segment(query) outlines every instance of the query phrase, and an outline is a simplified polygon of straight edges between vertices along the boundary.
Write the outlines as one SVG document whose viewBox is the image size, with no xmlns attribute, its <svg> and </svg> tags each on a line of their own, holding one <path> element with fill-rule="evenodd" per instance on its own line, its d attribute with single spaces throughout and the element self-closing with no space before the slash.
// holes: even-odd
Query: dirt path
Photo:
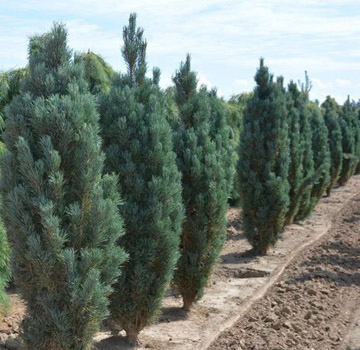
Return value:
<svg viewBox="0 0 360 350">
<path fill-rule="evenodd" d="M 278 283 L 268 291 L 267 295 L 255 305 L 245 317 L 219 336 L 217 340 L 210 346 L 208 350 L 280 350 L 291 349 L 312 350 L 319 349 L 323 350 L 334 349 L 343 350 L 360 349 L 360 344 L 347 345 L 344 339 L 349 331 L 354 318 L 360 306 L 360 194 L 349 203 L 333 221 L 333 225 L 331 229 L 320 241 L 309 249 L 301 253 L 292 264 L 288 267 Z"/>
</svg>

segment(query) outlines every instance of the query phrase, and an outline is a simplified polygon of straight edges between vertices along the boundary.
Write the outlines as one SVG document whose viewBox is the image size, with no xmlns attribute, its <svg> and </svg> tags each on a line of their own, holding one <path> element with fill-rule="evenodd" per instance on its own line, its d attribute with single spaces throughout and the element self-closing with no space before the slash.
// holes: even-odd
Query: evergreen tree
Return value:
<svg viewBox="0 0 360 350">
<path fill-rule="evenodd" d="M 6 106 L 10 103 L 14 96 L 18 95 L 20 90 L 20 86 L 23 79 L 27 76 L 28 72 L 28 68 L 22 68 L 18 69 L 15 69 L 0 73 L 0 116 L 1 120 L 0 129 L 3 125 L 3 121 L 5 117 L 4 112 Z"/>
<path fill-rule="evenodd" d="M 323 102 L 322 106 L 324 114 L 324 118 L 326 126 L 328 130 L 328 139 L 330 150 L 331 159 L 330 174 L 330 181 L 328 186 L 326 190 L 327 196 L 329 196 L 332 188 L 337 182 L 341 173 L 343 160 L 342 136 L 339 118 L 339 106 L 336 102 L 334 98 L 327 96 L 326 100 Z"/>
<path fill-rule="evenodd" d="M 136 83 L 137 84 L 141 84 L 144 80 L 147 69 L 146 58 L 146 54 L 147 42 L 143 37 L 144 29 L 136 26 L 136 14 L 130 14 L 129 21 L 129 25 L 124 27 L 123 32 L 123 38 L 124 44 L 122 50 L 122 54 L 128 69 L 128 79 L 130 84 Z"/>
<path fill-rule="evenodd" d="M 129 26 L 124 28 L 124 42 L 123 55 L 128 67 L 128 73 L 116 79 L 108 95 L 102 95 L 100 99 L 100 110 L 106 157 L 106 171 L 119 174 L 119 190 L 125 202 L 120 208 L 127 231 L 120 241 L 129 254 L 129 261 L 125 266 L 111 298 L 112 321 L 122 327 L 126 332 L 130 343 L 136 343 L 140 331 L 156 319 L 160 311 L 162 300 L 172 278 L 179 255 L 179 239 L 183 217 L 183 210 L 181 194 L 181 177 L 176 165 L 176 158 L 173 148 L 171 128 L 166 120 L 166 108 L 165 98 L 158 86 L 160 72 L 156 69 L 152 80 L 145 78 L 146 70 L 134 68 L 131 58 L 143 56 L 142 67 L 146 67 L 144 50 L 145 42 L 142 36 L 143 30 L 136 28 L 136 16 L 132 14 L 129 20 Z M 140 52 L 131 51 L 135 41 Z M 135 39 L 133 33 L 137 33 Z"/>
<path fill-rule="evenodd" d="M 164 92 L 165 98 L 166 113 L 167 119 L 172 129 L 176 126 L 175 125 L 179 122 L 179 110 L 175 100 L 175 89 L 174 85 L 169 87 L 168 86 Z"/>
<path fill-rule="evenodd" d="M 232 146 L 234 150 L 233 155 L 233 165 L 236 170 L 237 167 L 239 150 L 241 129 L 242 125 L 242 118 L 248 101 L 252 93 L 242 93 L 231 97 L 227 105 L 229 113 L 228 123 L 231 129 L 232 133 Z M 238 176 L 235 174 L 233 182 L 233 187 L 231 191 L 229 203 L 233 206 L 237 206 L 241 205 L 241 200 L 240 196 L 239 187 Z"/>
<path fill-rule="evenodd" d="M 67 46 L 67 32 L 62 24 L 55 24 L 50 33 L 30 38 L 29 53 L 29 77 L 25 79 L 19 96 L 15 97 L 6 110 L 6 130 L 4 136 L 7 152 L 2 158 L 2 188 L 4 220 L 12 250 L 12 268 L 15 282 L 27 304 L 27 313 L 22 323 L 23 339 L 28 350 L 84 350 L 91 349 L 92 338 L 98 329 L 101 322 L 107 315 L 108 297 L 111 292 L 111 287 L 117 280 L 125 254 L 116 244 L 123 231 L 121 218 L 118 213 L 119 198 L 116 189 L 116 178 L 112 176 L 102 177 L 104 156 L 101 151 L 101 140 L 99 135 L 98 118 L 94 99 L 89 92 L 84 76 L 82 64 L 74 64 Z"/>
<path fill-rule="evenodd" d="M 357 118 L 357 112 L 355 106 L 352 105 L 349 96 L 347 100 L 341 108 L 339 115 L 339 120 L 341 129 L 342 137 L 342 146 L 343 156 L 341 173 L 340 173 L 338 181 L 341 186 L 346 184 L 346 183 L 355 172 L 359 161 L 358 155 L 358 148 L 357 141 L 359 137 L 358 133 L 359 131 L 356 120 Z"/>
<path fill-rule="evenodd" d="M 299 201 L 297 213 L 295 217 L 296 220 L 301 220 L 308 216 L 311 205 L 311 193 L 314 183 L 318 181 L 318 179 L 322 174 L 315 172 L 314 163 L 314 159 L 312 145 L 311 114 L 309 103 L 309 97 L 308 93 L 310 90 L 311 83 L 310 83 L 306 73 L 305 72 L 306 82 L 302 87 L 300 92 L 296 94 L 295 105 L 299 112 L 299 120 L 300 142 L 301 151 L 302 173 L 302 179 L 298 194 L 299 196 Z"/>
<path fill-rule="evenodd" d="M 88 82 L 91 93 L 96 94 L 100 92 L 108 93 L 110 89 L 113 77 L 114 77 L 114 72 L 111 66 L 100 56 L 90 51 L 80 54 L 75 57 L 75 63 L 78 60 L 82 60 L 84 64 L 85 78 Z"/>
<path fill-rule="evenodd" d="M 288 175 L 288 181 L 290 186 L 289 197 L 289 208 L 286 217 L 285 224 L 292 224 L 294 219 L 297 214 L 299 209 L 301 196 L 300 195 L 300 191 L 302 188 L 302 182 L 304 177 L 303 158 L 302 137 L 300 129 L 300 119 L 299 100 L 301 94 L 297 87 L 296 83 L 290 82 L 288 89 L 288 123 L 289 137 L 290 157 L 290 161 Z"/>
<path fill-rule="evenodd" d="M 283 227 L 289 203 L 289 188 L 288 177 L 290 157 L 288 135 L 287 114 L 284 90 L 281 79 L 275 82 L 261 58 L 259 68 L 255 76 L 256 86 L 252 97 L 249 101 L 244 115 L 239 156 L 239 179 L 243 212 L 243 218 L 245 234 L 257 254 L 265 254 L 270 246 L 275 244 Z"/>
<path fill-rule="evenodd" d="M 175 99 L 179 108 L 180 116 L 179 122 L 175 127 L 175 146 L 179 168 L 182 173 L 183 197 L 185 204 L 186 218 L 182 228 L 181 241 L 181 256 L 175 276 L 175 283 L 183 299 L 184 310 L 188 311 L 194 302 L 200 299 L 203 293 L 226 237 L 226 220 L 227 202 L 232 185 L 234 170 L 232 164 L 232 155 L 230 131 L 227 125 L 227 114 L 226 107 L 217 97 L 215 91 L 208 91 L 203 87 L 198 92 L 196 74 L 191 69 L 190 56 L 188 55 L 173 78 L 176 88 Z"/>
<path fill-rule="evenodd" d="M 311 115 L 312 146 L 314 165 L 315 172 L 317 176 L 317 180 L 315 181 L 311 190 L 311 198 L 310 205 L 305 213 L 305 216 L 309 215 L 322 197 L 329 185 L 330 181 L 330 175 L 331 157 L 328 139 L 328 130 L 326 126 L 325 121 L 320 109 L 316 104 L 312 104 L 311 109 L 312 110 Z"/>
</svg>

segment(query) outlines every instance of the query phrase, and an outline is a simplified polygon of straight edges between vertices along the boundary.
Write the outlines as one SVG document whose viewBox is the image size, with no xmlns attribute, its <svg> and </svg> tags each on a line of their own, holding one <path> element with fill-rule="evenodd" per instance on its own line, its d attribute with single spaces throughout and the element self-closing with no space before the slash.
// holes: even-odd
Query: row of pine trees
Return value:
<svg viewBox="0 0 360 350">
<path fill-rule="evenodd" d="M 306 74 L 306 83 L 299 86 L 292 81 L 285 88 L 282 76 L 275 80 L 261 58 L 259 68 L 255 76 L 256 86 L 246 105 L 242 121 L 242 130 L 240 138 L 238 169 L 238 188 L 242 206 L 245 233 L 256 254 L 265 254 L 271 246 L 275 244 L 285 226 L 308 217 L 325 192 L 328 197 L 334 185 L 343 185 L 359 170 L 360 154 L 360 111 L 357 105 L 349 99 L 340 107 L 333 98 L 327 97 L 321 107 L 316 103 L 309 100 L 311 85 Z"/>
<path fill-rule="evenodd" d="M 360 150 L 360 122 L 358 108 L 349 100 L 341 107 L 330 96 L 321 106 L 309 100 L 310 81 L 302 85 L 292 82 L 285 88 L 282 77 L 274 79 L 262 59 L 255 77 L 256 87 L 252 93 L 233 97 L 228 103 L 218 97 L 215 90 L 199 87 L 189 54 L 173 77 L 174 86 L 164 91 L 159 87 L 160 71 L 157 67 L 149 75 L 146 59 L 147 44 L 143 30 L 136 25 L 136 15 L 132 14 L 124 29 L 122 54 L 127 66 L 126 74 L 116 73 L 103 59 L 93 53 L 75 54 L 67 47 L 67 33 L 63 24 L 55 24 L 50 32 L 30 38 L 28 67 L 2 76 L 0 91 L 0 112 L 5 121 L 1 167 L 2 216 L 5 228 L 0 227 L 0 313 L 6 310 L 4 287 L 9 278 L 9 244 L 11 248 L 11 267 L 13 279 L 28 307 L 22 326 L 22 339 L 29 350 L 90 350 L 93 337 L 103 322 L 115 332 L 124 328 L 130 343 L 137 343 L 140 330 L 156 320 L 160 313 L 162 301 L 170 285 L 174 286 L 182 297 L 184 310 L 188 311 L 202 296 L 226 238 L 226 213 L 229 201 L 240 201 L 243 211 L 244 231 L 256 254 L 264 254 L 275 244 L 285 225 L 309 216 L 320 198 L 337 184 L 343 185 L 359 170 Z"/>
</svg>

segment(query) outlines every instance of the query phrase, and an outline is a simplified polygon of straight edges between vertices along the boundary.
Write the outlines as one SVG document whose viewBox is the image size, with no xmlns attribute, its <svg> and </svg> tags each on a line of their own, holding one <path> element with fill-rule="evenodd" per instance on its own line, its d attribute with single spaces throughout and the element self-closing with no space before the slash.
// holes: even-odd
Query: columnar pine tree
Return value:
<svg viewBox="0 0 360 350">
<path fill-rule="evenodd" d="M 136 343 L 140 331 L 156 319 L 160 311 L 164 295 L 173 277 L 173 273 L 179 256 L 179 239 L 183 217 L 183 208 L 181 194 L 181 177 L 176 165 L 176 158 L 173 148 L 171 128 L 166 120 L 165 98 L 158 86 L 159 70 L 154 70 L 154 77 L 152 81 L 145 77 L 146 70 L 145 53 L 146 43 L 142 36 L 144 31 L 136 28 L 136 15 L 130 15 L 129 26 L 124 28 L 124 42 L 123 55 L 128 67 L 128 73 L 116 79 L 108 95 L 100 96 L 100 110 L 106 157 L 106 171 L 119 174 L 119 189 L 124 202 L 120 209 L 125 221 L 126 233 L 119 242 L 129 252 L 129 259 L 124 268 L 111 299 L 112 322 L 121 326 L 126 332 L 130 343 Z"/>
<path fill-rule="evenodd" d="M 321 173 L 315 171 L 314 164 L 314 158 L 312 146 L 311 114 L 310 103 L 308 93 L 309 90 L 302 88 L 295 101 L 295 105 L 299 112 L 300 141 L 302 160 L 302 178 L 301 187 L 298 193 L 299 197 L 299 204 L 297 213 L 295 217 L 296 220 L 301 220 L 310 214 L 311 200 L 311 193 L 314 183 L 316 183 L 321 176 Z M 307 84 L 309 84 L 308 79 L 306 74 Z"/>
<path fill-rule="evenodd" d="M 358 129 L 356 124 L 357 114 L 356 107 L 352 105 L 349 96 L 347 100 L 344 104 L 340 109 L 339 118 L 342 135 L 342 146 L 343 156 L 342 167 L 340 175 L 338 181 L 340 185 L 345 185 L 346 183 L 355 172 L 359 161 L 358 156 L 357 141 L 359 136 L 358 133 Z"/>
<path fill-rule="evenodd" d="M 318 202 L 322 197 L 329 185 L 330 181 L 330 175 L 331 157 L 328 139 L 328 130 L 326 126 L 325 121 L 320 109 L 317 105 L 313 104 L 312 103 L 311 108 L 312 112 L 311 117 L 312 143 L 312 147 L 315 173 L 317 174 L 317 179 L 313 185 L 311 192 L 311 203 L 307 214 L 310 214 Z"/>
<path fill-rule="evenodd" d="M 284 89 L 281 81 L 273 82 L 273 77 L 261 58 L 259 68 L 255 76 L 256 85 L 253 95 L 249 101 L 244 115 L 239 156 L 239 179 L 242 203 L 245 234 L 257 254 L 265 254 L 271 245 L 275 244 L 283 227 L 289 203 L 289 190 L 288 175 L 290 158 L 288 134 L 287 115 Z"/>
<path fill-rule="evenodd" d="M 227 125 L 226 107 L 217 97 L 214 91 L 209 92 L 203 87 L 198 92 L 196 74 L 191 69 L 190 56 L 188 55 L 185 62 L 181 64 L 173 79 L 176 88 L 175 99 L 180 111 L 180 119 L 175 128 L 174 142 L 177 155 L 178 165 L 182 173 L 183 197 L 185 204 L 186 218 L 182 228 L 181 243 L 181 256 L 175 276 L 175 282 L 183 299 L 183 307 L 187 312 L 194 302 L 200 299 L 210 276 L 226 237 L 226 220 L 227 202 L 232 185 L 234 171 L 232 164 L 232 153 L 230 135 L 230 131 Z"/>
<path fill-rule="evenodd" d="M 330 172 L 330 181 L 328 186 L 326 190 L 327 196 L 329 196 L 332 188 L 337 182 L 341 173 L 342 166 L 343 160 L 342 137 L 339 116 L 339 106 L 336 102 L 334 98 L 327 96 L 326 100 L 323 102 L 322 106 L 324 114 L 324 118 L 328 131 L 328 140 L 330 148 L 331 161 Z"/>
<path fill-rule="evenodd" d="M 292 224 L 296 215 L 297 215 L 299 209 L 301 196 L 300 195 L 300 191 L 302 188 L 304 176 L 303 159 L 304 152 L 303 151 L 302 137 L 300 129 L 300 118 L 299 101 L 301 93 L 298 89 L 296 83 L 291 82 L 289 83 L 287 97 L 289 142 L 290 156 L 290 161 L 288 175 L 288 180 L 290 188 L 289 195 L 289 208 L 287 212 L 285 224 Z"/>
<path fill-rule="evenodd" d="M 119 197 L 116 190 L 116 178 L 112 176 L 102 177 L 104 156 L 101 151 L 101 140 L 99 135 L 98 118 L 94 99 L 89 92 L 83 73 L 83 65 L 72 63 L 71 52 L 67 46 L 67 32 L 62 24 L 55 24 L 52 30 L 44 35 L 31 38 L 29 48 L 29 77 L 25 80 L 19 96 L 15 97 L 6 110 L 6 128 L 4 139 L 8 151 L 2 159 L 2 192 L 4 220 L 12 249 L 12 266 L 15 282 L 27 304 L 27 313 L 22 324 L 23 338 L 28 350 L 84 350 L 91 349 L 92 338 L 98 329 L 101 322 L 107 315 L 108 297 L 120 271 L 120 266 L 126 255 L 116 243 L 123 231 L 121 218 L 118 212 Z"/>
</svg>

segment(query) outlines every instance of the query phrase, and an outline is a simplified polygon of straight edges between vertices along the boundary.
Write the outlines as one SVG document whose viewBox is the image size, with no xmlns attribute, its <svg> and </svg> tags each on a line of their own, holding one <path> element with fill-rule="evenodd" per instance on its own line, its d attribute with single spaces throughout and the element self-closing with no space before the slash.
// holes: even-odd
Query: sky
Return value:
<svg viewBox="0 0 360 350">
<path fill-rule="evenodd" d="M 323 101 L 328 94 L 334 97 L 342 104 L 349 94 L 354 101 L 360 99 L 360 0 L 164 0 L 60 0 L 26 0 L 0 0 L 0 70 L 22 67 L 27 64 L 27 49 L 29 37 L 48 31 L 55 20 L 66 23 L 69 34 L 69 46 L 76 51 L 92 51 L 99 54 L 118 71 L 126 71 L 121 54 L 122 30 L 131 12 L 136 12 L 138 25 L 144 28 L 144 35 L 148 42 L 147 57 L 148 67 L 158 66 L 162 71 L 161 86 L 166 87 L 172 84 L 172 77 L 187 53 L 191 54 L 193 68 L 198 74 L 199 83 L 218 88 L 219 94 L 228 99 L 232 95 L 253 90 L 254 84 L 253 78 L 259 63 L 259 58 L 263 57 L 271 72 L 276 76 L 283 75 L 285 80 L 304 81 L 304 71 L 308 72 L 312 85 L 309 97 Z"/>
</svg>

